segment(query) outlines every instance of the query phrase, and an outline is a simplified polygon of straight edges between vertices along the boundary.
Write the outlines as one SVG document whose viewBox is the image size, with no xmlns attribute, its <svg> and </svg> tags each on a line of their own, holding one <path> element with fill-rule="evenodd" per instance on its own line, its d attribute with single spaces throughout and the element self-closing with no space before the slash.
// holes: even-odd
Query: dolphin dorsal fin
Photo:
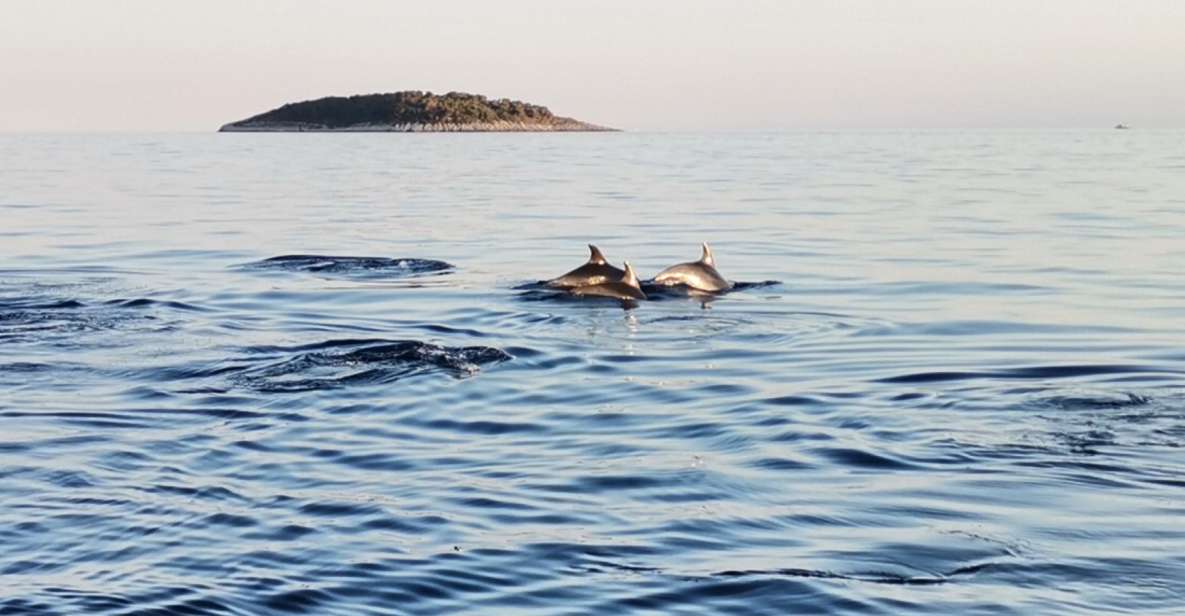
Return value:
<svg viewBox="0 0 1185 616">
<path fill-rule="evenodd" d="M 702 245 L 702 255 L 699 263 L 714 267 L 715 265 L 714 257 L 708 244 L 705 241 Z"/>
<path fill-rule="evenodd" d="M 598 264 L 606 264 L 607 261 L 601 251 L 595 245 L 589 244 L 590 254 L 589 263 Z"/>
<path fill-rule="evenodd" d="M 621 282 L 629 286 L 640 289 L 640 283 L 635 272 L 629 262 L 625 260 L 624 265 L 624 271 Z"/>
</svg>

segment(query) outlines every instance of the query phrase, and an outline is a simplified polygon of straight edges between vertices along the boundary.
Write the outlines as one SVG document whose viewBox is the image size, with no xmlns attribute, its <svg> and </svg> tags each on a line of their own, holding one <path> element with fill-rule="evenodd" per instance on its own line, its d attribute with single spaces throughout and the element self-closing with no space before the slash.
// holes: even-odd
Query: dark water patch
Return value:
<svg viewBox="0 0 1185 616">
<path fill-rule="evenodd" d="M 453 335 L 463 335 L 480 338 L 489 337 L 489 334 L 472 328 L 461 328 L 440 324 L 428 323 L 417 326 L 421 329 L 435 333 Z"/>
<path fill-rule="evenodd" d="M 203 527 L 218 526 L 234 528 L 247 528 L 255 526 L 260 523 L 253 518 L 246 516 L 220 512 L 206 517 L 199 521 L 199 525 Z"/>
<path fill-rule="evenodd" d="M 315 613 L 319 606 L 333 601 L 333 596 L 327 592 L 315 589 L 308 588 L 304 589 L 287 591 L 264 598 L 263 605 L 278 612 L 298 614 Z"/>
<path fill-rule="evenodd" d="M 1014 379 L 1048 379 L 1071 378 L 1107 375 L 1181 375 L 1185 373 L 1179 370 L 1156 366 L 1128 364 L 1076 365 L 1033 366 L 999 370 L 979 371 L 941 371 L 913 373 L 876 379 L 875 382 L 908 384 L 985 379 L 1003 380 Z"/>
<path fill-rule="evenodd" d="M 22 310 L 9 312 L 0 312 L 0 342 L 41 342 L 55 337 L 59 338 L 64 335 L 76 334 L 128 328 L 131 324 L 154 317 L 125 314 L 116 312 L 55 310 L 51 311 Z"/>
<path fill-rule="evenodd" d="M 1164 374 L 1177 375 L 1184 374 L 1180 371 L 1157 366 L 1150 366 L 1115 364 L 1103 364 L 1101 365 L 1069 365 L 1039 366 L 1020 368 L 1004 371 L 1006 377 L 1043 379 L 1066 378 L 1101 375 L 1120 374 Z"/>
<path fill-rule="evenodd" d="M 815 466 L 802 461 L 781 457 L 769 457 L 756 460 L 751 463 L 753 467 L 765 470 L 780 471 L 803 471 L 811 469 Z"/>
<path fill-rule="evenodd" d="M 371 453 L 367 454 L 353 454 L 338 456 L 333 462 L 366 471 L 401 472 L 412 470 L 416 468 L 416 464 L 393 454 L 379 453 Z"/>
<path fill-rule="evenodd" d="M 43 297 L 18 297 L 0 299 L 0 343 L 47 343 L 53 346 L 81 347 L 86 342 L 95 342 L 109 347 L 126 343 L 111 337 L 100 339 L 80 336 L 110 332 L 143 332 L 147 331 L 166 332 L 175 330 L 178 322 L 163 317 L 151 310 L 138 310 L 145 307 L 169 307 L 168 302 L 160 303 L 145 299 L 145 304 L 127 305 L 121 300 L 113 302 L 87 302 L 76 299 L 47 299 Z"/>
<path fill-rule="evenodd" d="M 486 497 L 466 497 L 450 499 L 457 504 L 466 508 L 505 510 L 532 511 L 537 508 L 523 503 L 505 500 Z"/>
<path fill-rule="evenodd" d="M 312 255 L 282 255 L 243 265 L 243 269 L 254 270 L 312 273 L 317 275 L 337 277 L 371 279 L 386 279 L 442 275 L 452 272 L 455 268 L 452 264 L 442 261 L 429 259 Z"/>
<path fill-rule="evenodd" d="M 848 574 L 820 570 L 792 568 L 765 570 L 732 570 L 713 573 L 710 577 L 725 578 L 773 577 L 810 578 L 843 580 L 879 584 L 916 586 L 917 585 L 936 585 L 946 583 L 949 578 L 945 576 L 907 576 L 881 572 L 858 573 Z M 960 573 L 956 571 L 951 574 Z"/>
<path fill-rule="evenodd" d="M 427 515 L 419 516 L 395 517 L 383 515 L 368 519 L 360 524 L 363 528 L 409 534 L 421 534 L 448 524 L 448 520 L 440 516 Z"/>
<path fill-rule="evenodd" d="M 836 437 L 826 432 L 810 432 L 798 430 L 788 430 L 780 432 L 772 433 L 766 436 L 767 440 L 774 442 L 822 441 L 831 441 L 836 439 Z"/>
<path fill-rule="evenodd" d="M 547 431 L 544 427 L 535 423 L 513 422 L 485 420 L 463 421 L 444 418 L 440 418 L 421 422 L 415 422 L 408 420 L 408 424 L 435 430 L 441 430 L 466 434 L 495 436 L 505 434 L 538 433 Z"/>
<path fill-rule="evenodd" d="M 1102 393 L 1091 395 L 1053 395 L 1036 399 L 1032 402 L 1033 406 L 1040 408 L 1049 408 L 1072 411 L 1079 410 L 1115 410 L 1136 407 L 1147 407 L 1152 401 L 1152 397 L 1129 392 L 1119 392 L 1114 394 Z"/>
<path fill-rule="evenodd" d="M 671 488 L 677 486 L 680 482 L 675 478 L 638 474 L 629 475 L 600 475 L 579 477 L 563 483 L 537 483 L 524 486 L 532 490 L 548 493 L 586 495 L 591 494 L 633 492 L 633 491 L 644 492 Z"/>
<path fill-rule="evenodd" d="M 48 473 L 45 480 L 55 485 L 65 488 L 86 488 L 94 486 L 96 482 L 95 478 L 84 471 L 77 471 L 59 470 Z"/>
<path fill-rule="evenodd" d="M 49 587 L 45 589 L 45 593 L 53 596 L 58 605 L 66 604 L 72 606 L 70 611 L 76 613 L 87 613 L 91 614 L 114 613 L 134 607 L 136 603 L 134 599 L 120 595 L 107 595 L 92 591 L 79 591 L 67 588 L 55 587 Z"/>
<path fill-rule="evenodd" d="M 1055 393 L 1048 387 L 1038 395 L 1022 402 L 1021 408 L 1036 411 L 1033 416 L 1046 422 L 1044 429 L 1030 433 L 1028 437 L 1056 451 L 1076 456 L 1098 457 L 1117 452 L 1128 452 L 1132 455 L 1159 459 L 1185 446 L 1185 407 L 1179 395 L 1171 392 L 1158 392 L 1156 396 L 1127 391 L 1110 391 L 1095 389 L 1078 389 Z M 1130 470 L 1148 476 L 1156 476 L 1158 465 L 1132 465 Z M 1115 473 L 1124 474 L 1121 467 Z"/>
<path fill-rule="evenodd" d="M 716 441 L 716 449 L 732 450 L 737 449 L 742 449 L 748 444 L 748 440 L 736 434 L 727 424 L 714 422 L 693 422 L 658 428 L 647 432 L 648 435 L 652 435 L 664 439 L 710 439 Z"/>
<path fill-rule="evenodd" d="M 512 359 L 510 355 L 496 348 L 483 346 L 449 347 L 412 340 L 353 339 L 329 341 L 292 347 L 269 347 L 252 349 L 253 354 L 281 355 L 281 359 L 257 362 L 232 372 L 230 378 L 238 385 L 262 392 L 295 392 L 332 389 L 351 386 L 388 384 L 407 377 L 439 371 L 462 377 L 476 375 L 483 366 L 499 363 Z"/>
<path fill-rule="evenodd" d="M 794 407 L 801 406 L 817 406 L 826 404 L 823 400 L 814 397 L 801 395 L 787 395 L 763 399 L 761 403 L 777 406 L 790 406 Z"/>
<path fill-rule="evenodd" d="M 714 383 L 697 386 L 694 390 L 696 393 L 717 396 L 721 396 L 740 397 L 752 393 L 755 389 L 749 385 L 745 385 L 734 383 Z"/>
<path fill-rule="evenodd" d="M 541 350 L 530 347 L 518 346 L 511 346 L 504 349 L 508 354 L 517 359 L 531 359 L 539 357 L 548 357 L 547 353 Z M 568 363 L 561 360 L 567 360 L 572 358 L 555 358 L 561 363 Z"/>
<path fill-rule="evenodd" d="M 376 505 L 345 502 L 324 501 L 320 502 L 308 503 L 299 507 L 298 511 L 302 514 L 319 517 L 337 518 L 366 515 L 371 516 L 382 513 L 382 509 Z"/>
<path fill-rule="evenodd" d="M 232 608 L 230 604 L 224 603 L 216 599 L 203 597 L 177 602 L 166 603 L 157 608 L 149 608 L 135 611 L 136 616 L 170 616 L 174 615 L 191 616 L 224 616 L 239 613 L 239 610 Z"/>
<path fill-rule="evenodd" d="M 158 426 L 166 419 L 173 417 L 204 417 L 217 419 L 236 420 L 268 418 L 279 419 L 286 421 L 303 421 L 304 417 L 289 413 L 264 413 L 234 409 L 212 408 L 178 408 L 140 408 L 117 412 L 65 411 L 0 411 L 0 417 L 42 417 L 59 418 L 66 422 L 110 422 L 114 424 L 133 421 L 139 417 L 143 421 L 149 421 Z"/>
<path fill-rule="evenodd" d="M 872 605 L 834 593 L 829 593 L 813 584 L 784 576 L 765 579 L 685 579 L 683 584 L 672 583 L 669 590 L 654 590 L 611 601 L 595 608 L 594 613 L 669 613 L 742 614 L 754 616 L 770 616 L 787 613 L 788 606 L 793 613 L 810 614 L 849 613 L 876 613 Z"/>
<path fill-rule="evenodd" d="M 866 470 L 885 470 L 889 471 L 904 470 L 914 470 L 920 467 L 889 456 L 852 448 L 830 447 L 811 448 L 810 452 L 814 454 L 844 467 Z"/>
<path fill-rule="evenodd" d="M 10 363 L 0 364 L 0 373 L 8 372 L 9 373 L 28 373 L 43 372 L 53 370 L 55 367 L 48 364 L 29 362 L 14 362 Z"/>
<path fill-rule="evenodd" d="M 933 372 L 915 373 L 877 379 L 878 382 L 889 383 L 904 383 L 908 384 L 917 383 L 930 383 L 937 382 L 966 380 L 984 378 L 992 378 L 997 375 L 994 373 L 959 372 L 953 371 L 939 371 Z"/>
<path fill-rule="evenodd" d="M 25 298 L 18 297 L 0 299 L 0 319 L 3 319 L 4 315 L 21 311 L 75 310 L 84 308 L 88 305 L 76 299 L 65 299 L 55 300 L 36 296 Z"/>
<path fill-rule="evenodd" d="M 139 486 L 135 489 L 153 494 L 179 496 L 200 501 L 211 501 L 215 502 L 230 501 L 241 503 L 250 503 L 250 499 L 226 487 L 215 485 L 204 486 L 200 485 L 184 485 L 166 484 L 162 483 L 150 486 Z"/>
<path fill-rule="evenodd" d="M 131 298 L 127 299 L 116 299 L 108 300 L 103 303 L 107 306 L 122 308 L 159 308 L 175 310 L 187 312 L 208 312 L 212 310 L 209 308 L 190 303 L 173 300 L 163 300 L 148 298 Z"/>
<path fill-rule="evenodd" d="M 307 526 L 295 524 L 286 524 L 280 527 L 253 532 L 244 534 L 243 538 L 247 540 L 276 541 L 295 541 L 316 533 L 317 529 Z"/>
</svg>

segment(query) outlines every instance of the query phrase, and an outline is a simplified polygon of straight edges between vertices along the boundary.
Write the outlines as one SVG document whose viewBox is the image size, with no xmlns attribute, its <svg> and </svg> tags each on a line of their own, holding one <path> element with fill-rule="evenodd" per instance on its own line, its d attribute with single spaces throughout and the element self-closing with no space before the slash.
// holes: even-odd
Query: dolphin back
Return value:
<svg viewBox="0 0 1185 616">
<path fill-rule="evenodd" d="M 624 271 L 606 263 L 598 264 L 589 262 L 563 275 L 548 281 L 547 285 L 554 288 L 571 288 L 601 284 L 620 280 L 624 274 Z"/>
<path fill-rule="evenodd" d="M 732 283 L 725 279 L 713 266 L 706 264 L 702 262 L 684 263 L 669 267 L 658 274 L 654 279 L 655 284 L 667 286 L 683 285 L 698 290 L 712 292 L 719 292 L 726 291 L 732 288 Z"/>
<path fill-rule="evenodd" d="M 635 299 L 644 301 L 647 297 L 640 287 L 629 284 L 619 281 L 579 287 L 569 290 L 573 295 L 582 296 L 604 297 L 625 300 Z"/>
</svg>

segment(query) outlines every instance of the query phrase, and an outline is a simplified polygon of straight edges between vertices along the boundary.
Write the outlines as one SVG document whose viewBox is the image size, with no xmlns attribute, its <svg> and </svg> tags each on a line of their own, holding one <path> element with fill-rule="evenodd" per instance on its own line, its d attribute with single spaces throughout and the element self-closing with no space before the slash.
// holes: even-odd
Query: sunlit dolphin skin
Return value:
<svg viewBox="0 0 1185 616">
<path fill-rule="evenodd" d="M 589 244 L 590 258 L 585 264 L 563 275 L 548 281 L 546 286 L 568 289 L 598 285 L 620 281 L 625 272 L 622 270 L 609 264 L 602 253 L 595 245 Z"/>
<path fill-rule="evenodd" d="M 640 283 L 632 267 L 627 260 L 624 264 L 624 271 L 619 280 L 597 284 L 577 287 L 569 290 L 574 295 L 604 297 L 625 300 L 644 300 L 648 298 L 641 288 Z"/>
<path fill-rule="evenodd" d="M 683 285 L 696 290 L 715 293 L 731 290 L 733 283 L 723 278 L 715 267 L 715 261 L 710 248 L 706 242 L 702 244 L 702 255 L 699 261 L 679 264 L 667 268 L 658 274 L 654 279 L 655 284 L 667 286 Z"/>
</svg>

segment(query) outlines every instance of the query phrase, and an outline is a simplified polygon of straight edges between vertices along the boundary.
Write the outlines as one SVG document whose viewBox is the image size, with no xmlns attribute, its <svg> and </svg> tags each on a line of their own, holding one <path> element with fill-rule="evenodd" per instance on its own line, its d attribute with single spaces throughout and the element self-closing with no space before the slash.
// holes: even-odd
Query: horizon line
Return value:
<svg viewBox="0 0 1185 616">
<path fill-rule="evenodd" d="M 714 127 L 686 128 L 618 128 L 613 131 L 588 131 L 614 133 L 745 133 L 778 132 L 885 132 L 905 131 L 929 132 L 969 130 L 984 131 L 1064 131 L 1107 130 L 1164 131 L 1185 130 L 1185 126 L 1143 126 L 1121 123 L 1125 129 L 1119 129 L 1116 125 L 1104 126 L 1093 125 L 1081 126 L 985 126 L 981 125 L 912 127 L 904 126 L 839 127 L 833 126 L 803 127 L 764 127 L 742 128 Z M 157 129 L 101 128 L 71 129 L 60 128 L 0 129 L 0 135 L 45 135 L 180 134 L 221 134 L 216 126 L 210 129 Z M 450 131 L 309 131 L 302 134 L 445 134 Z M 499 134 L 513 132 L 517 134 L 551 133 L 555 131 L 453 131 L 459 134 Z M 289 134 L 284 131 L 277 131 L 276 134 Z M 583 131 L 569 131 L 577 134 Z"/>
</svg>

